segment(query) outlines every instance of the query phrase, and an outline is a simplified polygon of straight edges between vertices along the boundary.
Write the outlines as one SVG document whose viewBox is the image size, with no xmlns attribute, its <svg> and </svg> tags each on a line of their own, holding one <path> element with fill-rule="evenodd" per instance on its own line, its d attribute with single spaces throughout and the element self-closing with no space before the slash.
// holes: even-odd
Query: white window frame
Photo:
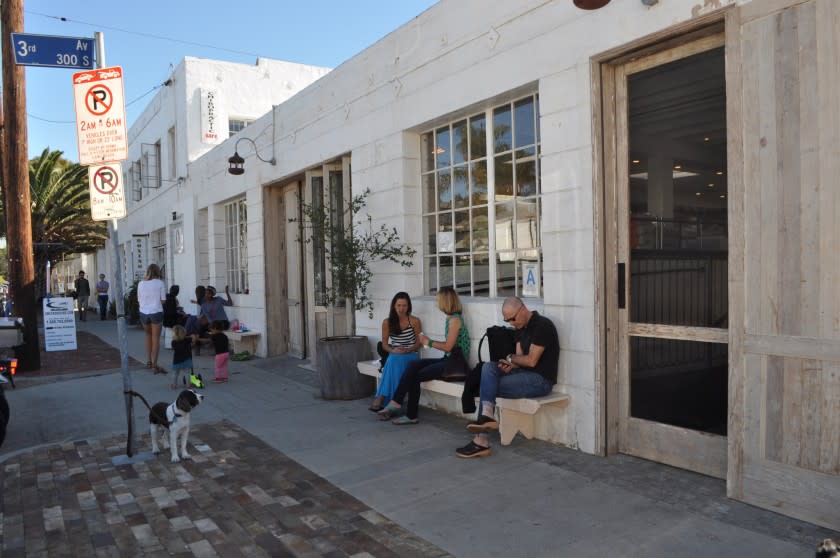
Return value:
<svg viewBox="0 0 840 558">
<path fill-rule="evenodd" d="M 153 230 L 150 234 L 151 256 L 151 262 L 155 263 L 159 266 L 162 280 L 166 280 L 167 258 L 167 241 L 166 228 Z"/>
<path fill-rule="evenodd" d="M 233 136 L 240 131 L 244 129 L 255 121 L 253 119 L 239 118 L 229 118 L 228 128 L 229 132 L 229 137 Z"/>
<path fill-rule="evenodd" d="M 248 279 L 247 220 L 247 207 L 246 198 L 242 197 L 224 205 L 225 249 L 226 271 L 227 284 L 234 293 L 241 294 L 248 294 L 249 290 Z"/>
<path fill-rule="evenodd" d="M 421 172 L 424 282 L 426 294 L 434 294 L 441 286 L 452 286 L 463 296 L 495 297 L 522 294 L 522 263 L 535 261 L 542 267 L 541 227 L 542 207 L 542 186 L 540 182 L 540 164 L 541 142 L 539 127 L 539 94 L 533 93 L 445 123 L 421 133 Z M 527 106 L 529 99 L 532 103 L 532 119 L 533 141 L 517 145 L 517 106 Z M 510 145 L 497 150 L 494 115 L 508 108 L 512 125 Z M 496 195 L 496 162 L 511 165 L 511 195 Z M 533 193 L 519 196 L 519 169 L 528 169 L 533 160 Z M 457 130 L 462 130 L 463 139 L 468 139 L 465 159 L 456 161 L 453 146 Z M 456 206 L 456 176 L 466 176 L 466 203 Z M 476 200 L 474 196 L 482 170 L 486 169 L 486 202 Z M 473 123 L 484 122 L 484 149 L 477 143 L 473 146 Z M 476 235 L 475 218 L 482 218 L 485 208 L 487 217 L 486 241 Z M 507 274 L 503 285 L 499 282 L 500 263 L 513 262 L 512 277 Z M 440 187 L 450 190 L 450 208 L 440 209 Z M 508 226 L 496 220 L 498 208 L 511 209 L 512 218 L 506 219 Z M 455 220 L 456 213 L 467 219 L 466 247 L 463 242 L 465 233 Z M 463 268 L 469 263 L 469 281 L 464 281 Z M 536 215 L 535 219 L 528 220 L 526 211 Z M 440 264 L 451 258 L 449 266 Z M 487 264 L 477 265 L 484 257 Z M 443 249 L 451 243 L 451 251 Z M 513 278 L 513 289 L 508 283 Z M 448 267 L 451 272 L 441 272 Z M 540 297 L 543 291 L 540 283 Z"/>
</svg>

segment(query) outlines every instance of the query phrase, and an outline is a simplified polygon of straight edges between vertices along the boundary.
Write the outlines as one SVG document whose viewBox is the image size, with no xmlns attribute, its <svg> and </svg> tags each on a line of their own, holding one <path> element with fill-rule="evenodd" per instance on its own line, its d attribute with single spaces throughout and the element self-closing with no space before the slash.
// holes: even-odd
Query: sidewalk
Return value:
<svg viewBox="0 0 840 558">
<path fill-rule="evenodd" d="M 509 447 L 495 445 L 493 457 L 476 460 L 457 460 L 453 449 L 468 440 L 462 419 L 423 408 L 418 426 L 398 427 L 379 422 L 367 409 L 368 401 L 325 401 L 318 398 L 317 375 L 298 366 L 301 362 L 279 357 L 231 363 L 231 383 L 205 388 L 206 399 L 193 415 L 192 463 L 171 464 L 163 457 L 129 466 L 112 467 L 109 459 L 125 450 L 125 414 L 120 370 L 62 376 L 56 381 L 20 378 L 18 390 L 9 393 L 13 416 L 0 459 L 4 485 L 2 529 L 3 556 L 40 555 L 36 541 L 46 536 L 48 547 L 88 538 L 97 555 L 316 556 L 433 556 L 445 553 L 460 557 L 487 556 L 791 557 L 812 556 L 819 540 L 839 534 L 725 498 L 725 482 L 626 456 L 596 457 L 558 446 L 517 437 Z M 135 366 L 132 386 L 152 401 L 174 399 L 167 379 Z M 90 321 L 80 327 L 116 346 L 116 323 Z M 299 497 L 289 475 L 311 475 L 302 485 L 320 488 L 327 499 Z M 144 407 L 135 406 L 139 450 L 149 451 Z M 144 362 L 142 330 L 128 328 L 129 353 Z M 212 356 L 203 354 L 196 360 L 206 378 L 212 375 Z M 234 546 L 224 546 L 211 524 L 224 533 L 238 532 Z M 141 511 L 122 511 L 127 492 Z M 54 493 L 54 501 L 33 505 L 35 495 Z M 63 529 L 38 531 L 37 524 L 56 526 L 60 510 Z M 19 503 L 9 500 L 16 482 L 21 486 Z M 193 522 L 176 539 L 169 530 L 188 523 Z M 87 468 L 70 460 L 76 454 L 90 460 Z M 68 472 L 82 466 L 89 479 Z M 168 363 L 172 353 L 164 350 L 160 362 Z M 344 535 L 355 539 L 355 545 L 341 541 Z M 258 497 L 265 505 L 251 505 Z"/>
</svg>

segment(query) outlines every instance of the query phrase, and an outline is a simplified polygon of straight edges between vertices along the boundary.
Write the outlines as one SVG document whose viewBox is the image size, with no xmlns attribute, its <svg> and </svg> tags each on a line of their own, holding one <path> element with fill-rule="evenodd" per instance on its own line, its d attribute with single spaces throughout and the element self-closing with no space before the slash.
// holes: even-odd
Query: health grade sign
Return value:
<svg viewBox="0 0 840 558">
<path fill-rule="evenodd" d="M 73 82 L 76 118 L 79 159 L 81 165 L 93 165 L 126 159 L 128 152 L 126 119 L 122 68 L 117 66 L 73 73 Z"/>
</svg>

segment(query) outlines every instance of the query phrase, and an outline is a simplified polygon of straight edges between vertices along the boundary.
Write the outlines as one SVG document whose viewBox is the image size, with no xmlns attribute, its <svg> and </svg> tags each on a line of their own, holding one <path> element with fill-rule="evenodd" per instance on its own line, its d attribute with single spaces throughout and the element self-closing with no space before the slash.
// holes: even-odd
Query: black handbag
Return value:
<svg viewBox="0 0 840 558">
<path fill-rule="evenodd" d="M 481 373 L 484 362 L 481 355 L 482 346 L 486 338 L 488 342 L 489 362 L 497 362 L 503 359 L 508 355 L 516 353 L 516 329 L 500 326 L 490 326 L 486 331 L 479 342 L 478 355 L 478 363 L 470 370 L 465 379 L 464 390 L 462 396 L 462 410 L 466 415 L 476 411 L 474 398 L 479 396 Z"/>
<path fill-rule="evenodd" d="M 455 346 L 449 354 L 447 358 L 447 366 L 441 378 L 443 380 L 449 382 L 460 382 L 465 380 L 467 375 L 468 367 L 465 356 L 460 347 Z"/>
</svg>

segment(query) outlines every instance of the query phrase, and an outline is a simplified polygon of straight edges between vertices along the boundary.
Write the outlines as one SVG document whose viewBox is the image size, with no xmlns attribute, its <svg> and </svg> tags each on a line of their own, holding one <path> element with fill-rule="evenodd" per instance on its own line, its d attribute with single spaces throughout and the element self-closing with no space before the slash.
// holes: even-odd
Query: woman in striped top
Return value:
<svg viewBox="0 0 840 558">
<path fill-rule="evenodd" d="M 369 409 L 374 412 L 381 411 L 383 402 L 390 400 L 401 380 L 405 370 L 411 362 L 419 359 L 417 351 L 421 345 L 418 340 L 421 330 L 421 323 L 418 318 L 411 316 L 412 305 L 409 295 L 404 292 L 398 292 L 392 299 L 389 316 L 382 324 L 382 347 L 388 354 L 382 373 L 380 384 L 373 402 Z"/>
</svg>

